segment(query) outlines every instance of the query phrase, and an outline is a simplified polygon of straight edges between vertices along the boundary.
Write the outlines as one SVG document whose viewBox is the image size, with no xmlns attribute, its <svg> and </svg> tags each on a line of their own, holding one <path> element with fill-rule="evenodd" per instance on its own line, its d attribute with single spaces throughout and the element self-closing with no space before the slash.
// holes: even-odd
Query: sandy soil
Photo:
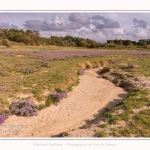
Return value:
<svg viewBox="0 0 150 150">
<path fill-rule="evenodd" d="M 67 98 L 60 101 L 57 105 L 53 105 L 39 112 L 38 116 L 30 117 L 25 117 L 11 116 L 7 119 L 5 123 L 0 126 L 0 137 L 24 137 L 22 138 L 28 137 L 32 138 L 33 137 L 54 137 L 62 132 L 66 132 L 70 134 L 70 137 L 90 137 L 94 135 L 93 129 L 84 130 L 80 128 L 87 124 L 91 120 L 95 118 L 99 120 L 101 116 L 103 109 L 107 106 L 113 105 L 123 100 L 128 94 L 122 89 L 116 86 L 110 82 L 101 78 L 97 78 L 96 68 L 91 70 L 86 70 L 84 75 L 80 77 L 80 83 L 78 86 L 74 87 L 73 91 L 69 93 Z"/>
</svg>

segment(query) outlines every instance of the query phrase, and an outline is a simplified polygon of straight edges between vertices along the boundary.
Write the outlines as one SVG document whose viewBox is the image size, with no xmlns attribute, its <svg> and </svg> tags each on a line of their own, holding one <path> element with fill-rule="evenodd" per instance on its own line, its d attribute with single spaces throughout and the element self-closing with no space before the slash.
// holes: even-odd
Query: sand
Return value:
<svg viewBox="0 0 150 150">
<path fill-rule="evenodd" d="M 87 124 L 89 120 L 94 119 L 96 115 L 99 115 L 99 120 L 101 116 L 99 114 L 105 107 L 113 105 L 120 102 L 127 96 L 127 92 L 126 92 L 121 88 L 117 87 L 113 84 L 107 80 L 101 79 L 103 78 L 98 78 L 98 74 L 96 73 L 97 69 L 92 69 L 90 70 L 86 70 L 84 75 L 80 76 L 80 82 L 78 86 L 74 87 L 72 91 L 68 93 L 68 97 L 60 101 L 57 105 L 53 105 L 40 111 L 37 116 L 29 117 L 20 117 L 13 115 L 8 118 L 5 123 L 0 126 L 0 137 L 28 138 L 35 138 L 39 137 L 40 138 L 44 137 L 45 138 L 54 137 L 59 134 L 63 132 L 70 133 L 70 137 L 90 137 L 94 135 L 94 131 L 89 129 L 90 130 L 84 130 L 80 129 L 82 126 Z"/>
</svg>

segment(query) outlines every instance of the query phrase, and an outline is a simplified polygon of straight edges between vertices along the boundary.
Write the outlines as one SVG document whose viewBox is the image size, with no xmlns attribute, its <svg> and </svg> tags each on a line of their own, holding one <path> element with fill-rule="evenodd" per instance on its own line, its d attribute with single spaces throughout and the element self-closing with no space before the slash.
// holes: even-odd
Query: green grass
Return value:
<svg viewBox="0 0 150 150">
<path fill-rule="evenodd" d="M 134 88 L 123 103 L 126 109 L 129 110 L 133 109 L 134 108 L 140 108 L 144 106 L 150 101 L 148 97 L 149 93 L 149 92 L 138 88 Z"/>
<path fill-rule="evenodd" d="M 95 65 L 95 61 L 96 62 L 101 65 L 109 62 L 109 68 L 114 70 L 119 73 L 120 70 L 129 74 L 125 75 L 120 75 L 121 80 L 127 79 L 129 77 L 135 75 L 139 75 L 150 76 L 150 56 L 145 57 L 147 58 L 142 59 L 137 56 L 132 56 L 124 57 L 124 55 L 110 55 L 95 57 L 83 57 L 69 58 L 61 60 L 46 60 L 42 58 L 37 59 L 29 57 L 24 55 L 20 56 L 14 55 L 9 55 L 5 56 L 1 54 L 0 55 L 0 113 L 6 109 L 9 105 L 8 100 L 17 100 L 18 98 L 17 94 L 21 93 L 26 94 L 34 94 L 31 98 L 35 98 L 40 105 L 39 110 L 43 109 L 58 101 L 49 95 L 44 95 L 45 91 L 53 92 L 57 89 L 72 91 L 74 86 L 76 86 L 80 83 L 79 78 L 78 72 L 80 67 L 77 65 L 80 63 L 85 65 L 87 69 L 91 69 L 91 65 Z M 144 110 L 136 114 L 133 110 L 141 109 L 145 106 L 150 107 L 149 91 L 134 87 L 130 92 L 127 98 L 122 102 L 112 107 L 108 106 L 105 110 L 104 115 L 104 124 L 100 125 L 104 130 L 99 133 L 99 137 L 109 136 L 109 134 L 105 131 L 113 125 L 117 125 L 122 121 L 127 123 L 126 128 L 122 126 L 113 130 L 110 134 L 116 137 L 120 137 L 122 136 L 129 137 L 133 135 L 140 137 L 146 137 L 150 136 L 150 125 L 149 110 Z M 39 51 L 44 48 L 44 50 L 59 50 L 60 47 L 38 47 L 34 48 L 29 46 L 22 49 L 26 51 L 39 50 Z M 137 67 L 133 68 L 128 68 L 126 64 L 133 64 Z M 108 70 L 104 71 L 103 78 L 108 80 L 108 78 L 105 74 Z M 13 51 L 20 51 L 19 49 L 14 47 Z M 121 113 L 117 114 L 116 112 L 121 110 Z M 72 48 L 63 49 L 61 50 L 69 50 Z M 4 50 L 11 50 L 6 48 Z M 117 83 L 117 80 L 113 82 Z M 71 49 L 75 50 L 76 48 Z"/>
<path fill-rule="evenodd" d="M 144 90 L 140 88 L 133 88 L 126 99 L 122 102 L 111 107 L 109 106 L 105 108 L 104 113 L 104 127 L 103 124 L 99 126 L 102 128 L 104 128 L 103 132 L 105 132 L 109 135 L 116 137 L 133 137 L 131 136 L 138 137 L 150 137 L 150 109 L 142 110 L 143 106 L 147 106 L 148 108 L 150 100 L 148 97 L 149 96 L 149 92 L 148 90 Z M 124 125 L 118 125 L 122 122 L 124 122 L 126 123 L 125 127 Z M 105 131 L 109 130 L 107 129 L 111 129 L 109 134 Z M 138 109 L 142 109 L 136 113 L 136 111 L 134 113 L 134 110 L 140 110 Z M 120 110 L 120 114 L 116 113 L 119 109 Z M 117 125 L 117 127 L 114 126 Z M 114 125 L 113 127 L 111 126 Z"/>
<path fill-rule="evenodd" d="M 78 75 L 77 74 L 79 69 L 77 65 L 79 62 L 84 63 L 87 61 L 98 61 L 101 59 L 98 57 L 81 57 L 62 60 L 46 60 L 49 65 L 50 63 L 50 66 L 46 67 L 42 65 L 43 59 L 37 59 L 26 56 L 22 55 L 24 56 L 19 57 L 16 55 L 12 55 L 5 56 L 1 54 L 0 55 L 0 66 L 7 72 L 7 76 L 0 75 L 0 87 L 1 97 L 5 99 L 17 99 L 16 95 L 17 93 L 21 93 L 25 94 L 32 93 L 34 96 L 38 101 L 42 101 L 46 100 L 46 98 L 43 94 L 45 90 L 52 92 L 57 88 L 60 88 L 64 90 L 67 89 L 71 91 L 73 86 L 77 86 L 79 83 Z M 29 68 L 29 71 L 27 71 L 27 68 Z"/>
<path fill-rule="evenodd" d="M 111 134 L 115 137 L 133 137 L 131 136 L 138 137 L 150 137 L 150 129 L 149 131 L 150 127 L 150 109 L 145 110 L 139 112 L 139 113 L 134 116 L 134 120 L 130 121 L 129 122 L 127 126 L 126 124 L 126 127 L 121 126 L 123 127 L 114 128 Z"/>
</svg>

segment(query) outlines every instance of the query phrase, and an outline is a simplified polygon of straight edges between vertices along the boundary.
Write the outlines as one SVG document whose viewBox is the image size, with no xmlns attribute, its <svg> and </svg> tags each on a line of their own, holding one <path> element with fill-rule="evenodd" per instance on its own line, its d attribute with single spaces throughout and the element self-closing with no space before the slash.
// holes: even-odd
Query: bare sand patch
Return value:
<svg viewBox="0 0 150 150">
<path fill-rule="evenodd" d="M 52 105 L 49 107 L 44 109 L 39 112 L 38 116 L 30 117 L 26 117 L 10 116 L 3 125 L 3 128 L 0 128 L 0 137 L 23 137 L 21 138 L 28 137 L 52 137 L 59 134 L 63 132 L 70 132 L 72 135 L 72 137 L 91 137 L 93 134 L 93 130 L 88 132 L 87 131 L 79 130 L 79 128 L 86 124 L 87 120 L 91 120 L 105 107 L 109 105 L 113 105 L 121 101 L 127 96 L 127 92 L 108 81 L 101 78 L 97 78 L 97 72 L 96 74 L 97 69 L 89 69 L 91 70 L 86 70 L 84 75 L 80 76 L 80 84 L 72 89 L 74 90 L 69 93 L 67 98 L 62 100 L 56 105 Z"/>
</svg>

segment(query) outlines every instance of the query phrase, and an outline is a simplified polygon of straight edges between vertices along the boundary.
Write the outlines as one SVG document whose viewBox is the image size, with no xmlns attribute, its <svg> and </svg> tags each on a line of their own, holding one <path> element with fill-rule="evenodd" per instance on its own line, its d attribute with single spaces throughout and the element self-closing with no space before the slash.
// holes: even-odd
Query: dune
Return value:
<svg viewBox="0 0 150 150">
<path fill-rule="evenodd" d="M 116 86 L 112 83 L 107 80 L 101 78 L 97 78 L 98 74 L 96 73 L 97 69 L 89 69 L 91 70 L 86 70 L 84 75 L 80 76 L 80 81 L 79 85 L 74 87 L 72 91 L 68 93 L 68 97 L 62 100 L 56 105 L 52 105 L 40 111 L 37 116 L 29 117 L 21 117 L 13 115 L 8 118 L 5 123 L 0 126 L 0 137 L 7 138 L 7 137 L 22 138 L 38 138 L 36 137 L 42 138 L 42 137 L 46 138 L 53 137 L 63 132 L 68 132 L 72 133 L 72 137 L 90 137 L 91 135 L 87 131 L 82 134 L 79 129 L 82 126 L 87 124 L 87 120 L 92 120 L 98 114 L 100 110 L 103 110 L 106 106 L 115 105 L 121 101 L 127 96 L 127 92 L 121 88 Z"/>
</svg>

